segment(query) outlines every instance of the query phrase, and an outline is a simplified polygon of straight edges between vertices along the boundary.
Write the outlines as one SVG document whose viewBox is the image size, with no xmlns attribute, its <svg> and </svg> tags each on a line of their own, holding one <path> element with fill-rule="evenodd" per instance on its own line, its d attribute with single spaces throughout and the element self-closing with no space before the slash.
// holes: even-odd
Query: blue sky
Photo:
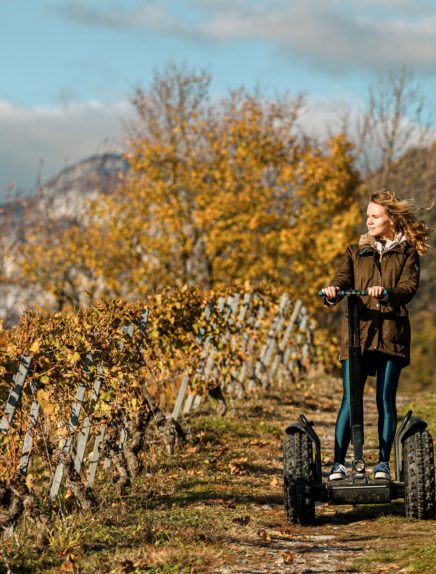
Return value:
<svg viewBox="0 0 436 574">
<path fill-rule="evenodd" d="M 129 99 L 135 86 L 139 84 L 146 88 L 155 69 L 161 69 L 169 62 L 207 68 L 213 75 L 211 94 L 218 97 L 225 94 L 230 87 L 261 85 L 271 96 L 286 91 L 295 94 L 306 92 L 308 101 L 307 126 L 320 130 L 343 103 L 357 108 L 362 105 L 368 86 L 378 75 L 406 64 L 426 96 L 427 109 L 436 116 L 436 0 L 215 0 L 0 0 L 0 194 L 11 182 L 24 191 L 31 189 L 42 166 L 42 178 L 46 179 L 65 166 L 95 153 L 123 149 L 123 123 L 133 116 Z"/>
</svg>

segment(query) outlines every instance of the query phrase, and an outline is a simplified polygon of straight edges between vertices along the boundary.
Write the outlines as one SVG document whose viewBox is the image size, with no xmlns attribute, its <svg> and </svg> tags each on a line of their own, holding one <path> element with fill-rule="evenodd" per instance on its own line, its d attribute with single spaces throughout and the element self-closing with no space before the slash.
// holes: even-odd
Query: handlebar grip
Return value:
<svg viewBox="0 0 436 574">
<path fill-rule="evenodd" d="M 352 296 L 368 296 L 368 291 L 366 290 L 358 290 L 350 289 L 348 290 L 340 290 L 336 293 L 339 297 Z M 388 294 L 388 290 L 384 288 L 383 292 L 383 296 L 386 297 Z M 321 297 L 325 297 L 325 295 L 321 289 L 319 292 L 319 296 Z"/>
</svg>

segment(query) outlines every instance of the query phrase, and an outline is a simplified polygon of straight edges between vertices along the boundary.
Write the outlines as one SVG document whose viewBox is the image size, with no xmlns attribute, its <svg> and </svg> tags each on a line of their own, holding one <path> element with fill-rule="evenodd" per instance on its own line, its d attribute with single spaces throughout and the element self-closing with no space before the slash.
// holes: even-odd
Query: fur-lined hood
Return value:
<svg viewBox="0 0 436 574">
<path fill-rule="evenodd" d="M 389 240 L 383 241 L 368 234 L 361 234 L 359 241 L 359 248 L 361 253 L 366 249 L 370 248 L 375 251 L 376 251 L 381 255 L 392 250 L 396 249 L 398 247 L 406 248 L 408 244 L 405 236 L 399 232 L 393 240 Z"/>
</svg>

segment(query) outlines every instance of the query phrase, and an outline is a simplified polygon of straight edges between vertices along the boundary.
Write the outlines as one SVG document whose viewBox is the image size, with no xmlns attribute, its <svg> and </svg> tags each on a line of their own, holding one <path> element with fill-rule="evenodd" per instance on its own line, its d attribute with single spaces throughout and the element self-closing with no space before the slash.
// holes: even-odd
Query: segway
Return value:
<svg viewBox="0 0 436 574">
<path fill-rule="evenodd" d="M 350 403 L 351 437 L 354 453 L 351 473 L 345 478 L 327 482 L 322 481 L 320 440 L 312 425 L 302 413 L 298 421 L 288 426 L 285 431 L 286 435 L 283 444 L 285 516 L 290 523 L 309 524 L 315 522 L 315 505 L 317 501 L 341 505 L 389 503 L 394 500 L 404 498 L 404 516 L 417 519 L 432 519 L 435 513 L 435 484 L 434 461 L 432 437 L 426 429 L 427 423 L 422 419 L 412 416 L 412 410 L 407 413 L 400 426 L 394 439 L 395 461 L 395 480 L 381 479 L 371 479 L 366 470 L 363 452 L 364 440 L 363 387 L 360 375 L 361 371 L 361 356 L 358 309 L 359 297 L 368 295 L 367 291 L 349 290 L 338 291 L 338 297 L 348 297 L 349 354 L 350 374 Z"/>
</svg>

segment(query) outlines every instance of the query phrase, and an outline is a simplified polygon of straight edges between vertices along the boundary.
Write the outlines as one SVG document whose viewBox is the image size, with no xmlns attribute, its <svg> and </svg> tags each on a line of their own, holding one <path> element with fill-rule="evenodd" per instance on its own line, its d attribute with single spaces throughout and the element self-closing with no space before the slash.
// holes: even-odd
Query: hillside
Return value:
<svg viewBox="0 0 436 574">
<path fill-rule="evenodd" d="M 37 191 L 34 197 L 30 199 L 31 205 L 38 210 L 46 212 L 51 217 L 58 218 L 79 219 L 83 216 L 87 201 L 94 198 L 100 193 L 113 193 L 119 181 L 119 173 L 125 173 L 127 169 L 127 163 L 120 154 L 104 154 L 90 157 L 65 168 L 52 178 L 43 184 Z"/>
</svg>

